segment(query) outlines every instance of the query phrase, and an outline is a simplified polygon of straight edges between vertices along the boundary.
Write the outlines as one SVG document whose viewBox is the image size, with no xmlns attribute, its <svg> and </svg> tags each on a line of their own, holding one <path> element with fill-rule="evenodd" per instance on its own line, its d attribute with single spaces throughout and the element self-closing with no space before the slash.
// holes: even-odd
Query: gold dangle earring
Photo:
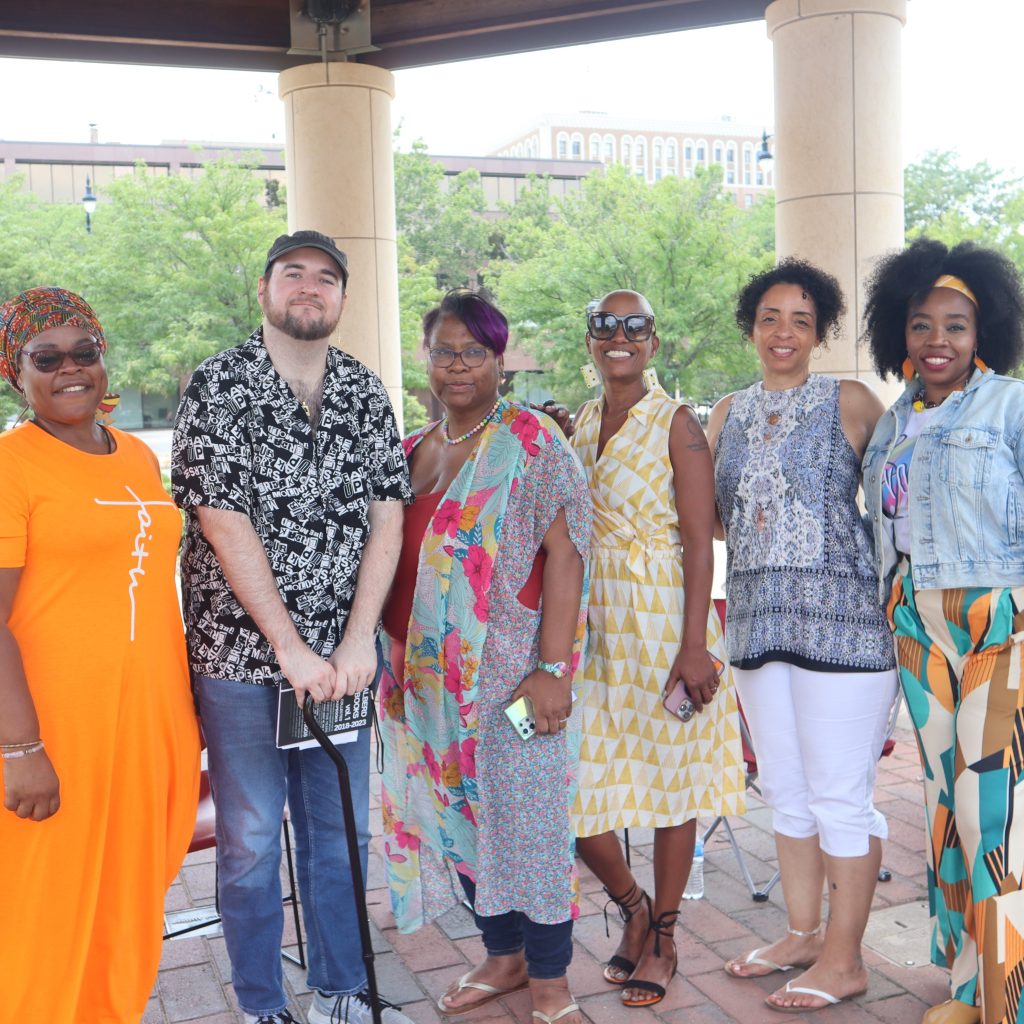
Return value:
<svg viewBox="0 0 1024 1024">
<path fill-rule="evenodd" d="M 596 367 L 589 362 L 580 367 L 580 372 L 586 386 L 592 388 L 599 386 L 600 380 Z"/>
<path fill-rule="evenodd" d="M 642 372 L 642 379 L 644 384 L 648 391 L 658 388 L 660 383 L 657 374 L 656 369 L 652 367 L 647 367 Z"/>
</svg>

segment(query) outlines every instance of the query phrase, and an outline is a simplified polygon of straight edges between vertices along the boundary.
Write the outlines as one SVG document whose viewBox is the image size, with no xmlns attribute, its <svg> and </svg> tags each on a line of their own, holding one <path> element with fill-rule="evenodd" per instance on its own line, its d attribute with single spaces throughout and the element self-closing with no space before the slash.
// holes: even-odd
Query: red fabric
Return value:
<svg viewBox="0 0 1024 1024">
<path fill-rule="evenodd" d="M 414 502 L 406 507 L 404 511 L 402 546 L 392 590 L 383 610 L 382 619 L 385 631 L 394 639 L 405 643 L 414 594 L 421 543 L 433 515 L 443 497 L 443 492 L 415 496 Z"/>
<path fill-rule="evenodd" d="M 382 613 L 383 625 L 389 636 L 404 645 L 411 613 L 421 544 L 429 524 L 443 497 L 443 492 L 417 495 L 411 505 L 406 506 L 403 524 L 403 541 L 393 587 Z M 531 573 L 518 596 L 519 601 L 526 607 L 536 610 L 540 607 L 544 565 L 547 558 L 542 549 L 537 555 Z"/>
</svg>

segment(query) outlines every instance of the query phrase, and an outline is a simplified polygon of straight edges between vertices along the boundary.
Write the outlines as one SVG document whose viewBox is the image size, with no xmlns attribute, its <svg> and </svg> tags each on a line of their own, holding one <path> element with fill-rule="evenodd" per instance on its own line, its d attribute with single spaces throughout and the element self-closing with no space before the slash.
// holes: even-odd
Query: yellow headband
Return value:
<svg viewBox="0 0 1024 1024">
<path fill-rule="evenodd" d="M 979 305 L 977 298 L 974 293 L 962 279 L 948 274 L 943 274 L 933 284 L 932 288 L 949 288 L 960 292 L 968 298 L 977 308 Z"/>
</svg>

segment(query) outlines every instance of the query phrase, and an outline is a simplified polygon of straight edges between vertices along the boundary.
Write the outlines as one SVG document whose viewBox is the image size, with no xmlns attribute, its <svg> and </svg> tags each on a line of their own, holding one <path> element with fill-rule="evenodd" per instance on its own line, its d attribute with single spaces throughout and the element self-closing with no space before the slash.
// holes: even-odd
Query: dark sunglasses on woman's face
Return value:
<svg viewBox="0 0 1024 1024">
<path fill-rule="evenodd" d="M 102 351 L 98 344 L 91 344 L 68 351 L 46 350 L 25 353 L 32 362 L 36 370 L 42 373 L 54 373 L 64 364 L 66 358 L 70 357 L 76 366 L 85 367 L 94 365 L 100 358 Z"/>
<path fill-rule="evenodd" d="M 459 352 L 445 347 L 437 347 L 428 349 L 428 356 L 432 364 L 440 368 L 447 368 L 454 364 L 456 357 L 459 357 L 466 367 L 473 368 L 481 366 L 487 357 L 488 349 L 482 346 L 472 346 Z"/>
<path fill-rule="evenodd" d="M 588 315 L 587 323 L 589 334 L 596 340 L 610 340 L 615 336 L 618 326 L 622 325 L 624 337 L 630 342 L 639 343 L 649 340 L 654 330 L 654 316 L 642 314 L 630 314 L 621 317 L 608 312 L 593 312 Z"/>
</svg>

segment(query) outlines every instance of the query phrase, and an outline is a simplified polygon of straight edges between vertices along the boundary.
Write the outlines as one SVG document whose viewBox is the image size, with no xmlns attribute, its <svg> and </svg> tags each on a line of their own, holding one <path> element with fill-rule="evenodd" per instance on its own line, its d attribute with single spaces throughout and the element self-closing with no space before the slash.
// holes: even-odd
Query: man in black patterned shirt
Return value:
<svg viewBox="0 0 1024 1024">
<path fill-rule="evenodd" d="M 407 470 L 390 401 L 379 379 L 355 359 L 328 343 L 345 305 L 348 270 L 345 254 L 320 232 L 302 231 L 276 239 L 258 287 L 264 322 L 245 343 L 205 360 L 194 373 L 178 410 L 173 449 L 174 498 L 189 515 L 182 557 L 183 596 L 191 667 L 208 748 L 211 785 L 216 799 L 220 906 L 235 991 L 247 1023 L 290 1022 L 279 954 L 283 921 L 279 880 L 280 824 L 286 797 L 295 833 L 301 898 L 309 945 L 310 1023 L 364 1024 L 370 1017 L 335 769 L 323 751 L 276 749 L 277 684 L 287 680 L 300 703 L 308 692 L 317 702 L 359 692 L 374 682 L 378 663 L 376 636 L 380 612 L 393 577 L 401 544 L 403 503 L 411 498 Z M 365 877 L 368 830 L 369 731 L 363 729 L 356 741 L 339 746 L 349 766 Z M 385 1024 L 409 1022 L 396 1008 L 386 1008 Z"/>
</svg>

